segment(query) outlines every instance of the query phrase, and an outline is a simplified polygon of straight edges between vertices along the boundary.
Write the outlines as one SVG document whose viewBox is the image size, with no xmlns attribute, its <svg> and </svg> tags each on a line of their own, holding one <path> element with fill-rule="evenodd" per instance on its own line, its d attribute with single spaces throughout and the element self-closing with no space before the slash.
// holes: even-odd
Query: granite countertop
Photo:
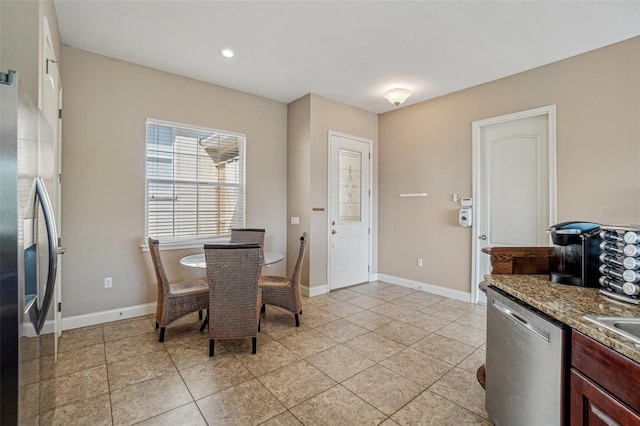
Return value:
<svg viewBox="0 0 640 426">
<path fill-rule="evenodd" d="M 496 287 L 599 342 L 625 356 L 640 363 L 640 351 L 632 341 L 607 330 L 582 318 L 585 315 L 640 317 L 640 306 L 614 301 L 601 295 L 596 288 L 585 288 L 553 283 L 549 281 L 547 275 L 486 275 L 485 280 L 491 285 Z"/>
</svg>

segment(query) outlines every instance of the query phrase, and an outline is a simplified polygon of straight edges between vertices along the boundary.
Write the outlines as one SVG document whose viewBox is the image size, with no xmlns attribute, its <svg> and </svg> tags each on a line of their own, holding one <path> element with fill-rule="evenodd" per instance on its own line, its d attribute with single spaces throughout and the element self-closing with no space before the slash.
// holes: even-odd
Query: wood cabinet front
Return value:
<svg viewBox="0 0 640 426">
<path fill-rule="evenodd" d="M 618 425 L 625 426 L 640 425 L 640 416 L 619 401 L 576 370 L 572 368 L 571 373 L 571 398 L 570 417 L 572 426 L 614 426 Z"/>
<path fill-rule="evenodd" d="M 584 425 L 623 426 L 640 426 L 640 394 L 637 388 L 640 383 L 640 365 L 590 338 L 574 330 L 572 334 L 572 347 L 570 381 L 570 422 L 572 426 Z"/>
</svg>

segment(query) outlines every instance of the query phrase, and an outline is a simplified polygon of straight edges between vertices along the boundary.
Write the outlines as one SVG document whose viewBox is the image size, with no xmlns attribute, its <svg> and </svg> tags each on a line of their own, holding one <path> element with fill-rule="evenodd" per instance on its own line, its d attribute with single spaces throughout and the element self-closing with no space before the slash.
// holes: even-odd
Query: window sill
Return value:
<svg viewBox="0 0 640 426">
<path fill-rule="evenodd" d="M 196 249 L 203 249 L 204 244 L 229 243 L 231 237 L 227 236 L 223 237 L 200 239 L 196 240 L 174 241 L 164 241 L 160 240 L 159 246 L 161 251 L 168 250 Z M 142 252 L 148 252 L 150 247 L 146 243 L 139 246 Z"/>
</svg>

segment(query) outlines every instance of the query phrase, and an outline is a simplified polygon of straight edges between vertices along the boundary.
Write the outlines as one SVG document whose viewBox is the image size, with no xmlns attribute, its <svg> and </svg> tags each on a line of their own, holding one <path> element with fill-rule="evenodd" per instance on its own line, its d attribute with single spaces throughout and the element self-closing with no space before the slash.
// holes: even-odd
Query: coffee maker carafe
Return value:
<svg viewBox="0 0 640 426">
<path fill-rule="evenodd" d="M 550 271 L 550 281 L 556 283 L 588 287 L 599 287 L 599 274 L 598 270 L 600 249 L 599 245 L 602 240 L 599 235 L 600 224 L 588 222 L 563 222 L 548 228 L 555 246 L 555 268 Z"/>
</svg>

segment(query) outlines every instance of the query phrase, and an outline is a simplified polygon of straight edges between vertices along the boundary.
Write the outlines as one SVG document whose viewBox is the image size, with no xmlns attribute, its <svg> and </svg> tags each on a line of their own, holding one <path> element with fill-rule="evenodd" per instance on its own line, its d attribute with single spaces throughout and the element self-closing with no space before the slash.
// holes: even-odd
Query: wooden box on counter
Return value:
<svg viewBox="0 0 640 426">
<path fill-rule="evenodd" d="M 481 251 L 490 255 L 492 270 L 491 274 L 548 274 L 550 270 L 555 264 L 555 253 L 553 247 L 485 247 Z"/>
</svg>

